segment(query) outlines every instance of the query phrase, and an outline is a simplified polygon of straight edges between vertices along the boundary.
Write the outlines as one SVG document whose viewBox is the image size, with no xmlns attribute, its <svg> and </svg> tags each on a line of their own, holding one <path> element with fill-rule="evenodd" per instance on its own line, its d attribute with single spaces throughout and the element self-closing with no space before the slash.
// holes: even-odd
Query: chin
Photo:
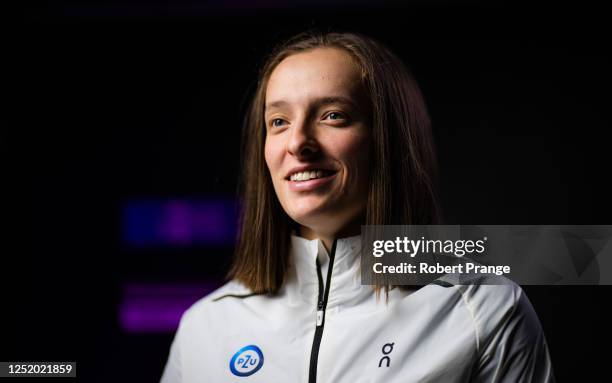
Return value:
<svg viewBox="0 0 612 383">
<path fill-rule="evenodd" d="M 324 214 L 327 209 L 321 208 L 314 208 L 311 206 L 306 209 L 300 209 L 298 208 L 291 210 L 289 216 L 296 222 L 301 225 L 309 227 L 315 227 L 324 220 L 330 219 L 329 214 Z"/>
<path fill-rule="evenodd" d="M 301 225 L 309 227 L 313 226 L 316 222 L 320 222 L 322 218 L 321 215 L 314 211 L 294 211 L 289 215 L 294 221 Z"/>
</svg>

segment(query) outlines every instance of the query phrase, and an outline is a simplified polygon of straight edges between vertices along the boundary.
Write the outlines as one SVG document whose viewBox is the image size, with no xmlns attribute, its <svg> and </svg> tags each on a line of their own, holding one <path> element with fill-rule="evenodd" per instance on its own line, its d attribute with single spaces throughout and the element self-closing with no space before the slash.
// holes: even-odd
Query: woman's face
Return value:
<svg viewBox="0 0 612 383">
<path fill-rule="evenodd" d="M 293 55 L 286 58 L 273 70 L 266 89 L 265 116 L 266 129 L 265 158 L 277 196 L 285 212 L 295 221 L 316 233 L 335 234 L 349 226 L 356 224 L 365 207 L 368 192 L 370 139 L 368 123 L 369 115 L 369 101 L 363 88 L 360 69 L 352 57 L 345 51 L 335 48 L 318 48 Z"/>
</svg>

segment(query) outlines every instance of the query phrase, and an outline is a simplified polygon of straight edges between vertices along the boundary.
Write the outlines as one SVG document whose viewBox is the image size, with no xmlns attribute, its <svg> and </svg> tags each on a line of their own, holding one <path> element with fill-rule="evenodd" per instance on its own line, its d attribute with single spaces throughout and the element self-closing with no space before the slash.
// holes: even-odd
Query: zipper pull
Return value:
<svg viewBox="0 0 612 383">
<path fill-rule="evenodd" d="M 322 325 L 324 316 L 324 310 L 318 310 L 317 312 L 316 325 L 317 327 Z"/>
</svg>

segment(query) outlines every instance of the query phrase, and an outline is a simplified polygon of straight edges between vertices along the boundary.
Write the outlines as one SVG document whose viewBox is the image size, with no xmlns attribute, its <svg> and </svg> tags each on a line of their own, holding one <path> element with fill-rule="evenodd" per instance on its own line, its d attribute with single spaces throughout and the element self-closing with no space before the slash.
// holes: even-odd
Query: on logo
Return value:
<svg viewBox="0 0 612 383">
<path fill-rule="evenodd" d="M 242 377 L 249 376 L 255 373 L 263 366 L 264 360 L 263 354 L 260 348 L 255 345 L 249 345 L 242 348 L 235 353 L 230 361 L 229 366 L 231 371 L 234 375 Z"/>
<path fill-rule="evenodd" d="M 384 345 L 383 344 L 382 351 L 384 355 L 380 360 L 379 363 L 379 368 L 383 366 L 383 362 L 386 362 L 386 367 L 390 367 L 391 360 L 389 354 L 393 351 L 394 343 L 388 343 Z"/>
</svg>

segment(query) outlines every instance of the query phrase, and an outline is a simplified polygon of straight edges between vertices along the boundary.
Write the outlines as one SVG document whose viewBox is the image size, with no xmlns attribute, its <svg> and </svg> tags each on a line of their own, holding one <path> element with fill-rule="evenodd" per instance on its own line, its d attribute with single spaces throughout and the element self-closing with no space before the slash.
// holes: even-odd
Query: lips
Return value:
<svg viewBox="0 0 612 383">
<path fill-rule="evenodd" d="M 319 166 L 311 165 L 309 166 L 305 166 L 295 167 L 288 172 L 285 177 L 285 180 L 292 181 L 307 181 L 313 179 L 323 178 L 331 175 L 337 172 L 325 166 Z"/>
<path fill-rule="evenodd" d="M 290 181 L 303 181 L 301 182 L 307 181 L 313 179 L 323 178 L 328 176 L 332 174 L 333 172 L 326 170 L 317 169 L 315 170 L 293 173 L 289 178 Z"/>
<path fill-rule="evenodd" d="M 288 180 L 289 185 L 289 189 L 296 192 L 310 192 L 315 191 L 327 185 L 334 180 L 337 176 L 337 172 L 328 172 L 327 175 L 323 175 L 322 177 L 317 177 L 312 179 L 304 180 Z"/>
</svg>

